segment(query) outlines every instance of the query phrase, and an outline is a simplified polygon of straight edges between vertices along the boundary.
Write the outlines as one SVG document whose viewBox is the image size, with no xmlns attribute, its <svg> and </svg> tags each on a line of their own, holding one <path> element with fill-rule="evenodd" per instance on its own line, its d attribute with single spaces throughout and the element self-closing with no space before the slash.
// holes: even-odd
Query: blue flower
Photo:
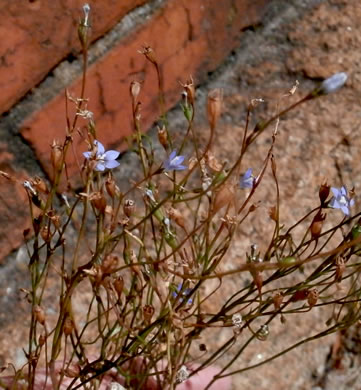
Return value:
<svg viewBox="0 0 361 390">
<path fill-rule="evenodd" d="M 350 198 L 347 194 L 347 190 L 345 186 L 343 186 L 339 189 L 332 187 L 331 188 L 333 195 L 334 195 L 329 204 L 330 207 L 337 209 L 341 209 L 342 212 L 347 216 L 349 216 L 350 212 L 350 207 L 354 205 L 354 200 Z"/>
<path fill-rule="evenodd" d="M 335 74 L 328 78 L 323 81 L 320 87 L 320 93 L 323 94 L 327 94 L 332 93 L 340 89 L 346 82 L 348 77 L 346 73 L 342 72 Z"/>
<path fill-rule="evenodd" d="M 175 298 L 179 298 L 179 301 L 182 302 L 183 302 L 183 297 L 186 297 L 192 291 L 190 288 L 186 288 L 185 290 L 180 293 L 180 292 L 182 289 L 182 283 L 179 283 L 177 287 L 177 291 L 174 291 L 172 292 L 172 296 Z M 190 297 L 187 301 L 187 304 L 192 304 L 193 301 Z"/>
<path fill-rule="evenodd" d="M 184 170 L 188 168 L 182 164 L 185 158 L 184 156 L 177 156 L 177 152 L 174 150 L 173 150 L 170 155 L 169 158 L 164 161 L 164 169 L 167 171 L 180 170 Z"/>
<path fill-rule="evenodd" d="M 94 168 L 97 171 L 103 171 L 106 169 L 112 169 L 117 167 L 121 164 L 115 160 L 119 157 L 120 152 L 113 150 L 106 151 L 102 143 L 97 140 L 94 140 L 94 151 L 88 151 L 83 153 L 84 157 L 89 160 L 95 160 L 96 164 Z"/>
<path fill-rule="evenodd" d="M 240 188 L 243 189 L 248 188 L 252 188 L 255 180 L 253 176 L 252 175 L 252 168 L 249 168 L 242 177 L 240 181 Z"/>
</svg>

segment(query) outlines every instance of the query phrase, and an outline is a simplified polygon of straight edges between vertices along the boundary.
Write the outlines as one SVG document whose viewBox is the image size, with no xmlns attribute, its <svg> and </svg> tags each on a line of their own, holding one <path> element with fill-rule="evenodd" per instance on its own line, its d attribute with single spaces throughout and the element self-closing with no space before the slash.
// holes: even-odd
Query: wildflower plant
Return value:
<svg viewBox="0 0 361 390">
<path fill-rule="evenodd" d="M 161 116 L 158 137 L 166 158 L 160 158 L 150 142 L 145 142 L 141 130 L 140 102 L 142 85 L 135 80 L 130 87 L 134 132 L 132 150 L 140 160 L 142 177 L 121 191 L 114 173 L 122 163 L 116 150 L 107 150 L 99 140 L 95 117 L 87 115 L 88 124 L 82 150 L 84 162 L 79 174 L 82 180 L 81 191 L 63 193 L 59 184 L 66 175 L 66 156 L 71 151 L 72 136 L 77 130 L 77 118 L 84 113 L 90 8 L 86 6 L 78 31 L 83 50 L 83 83 L 80 97 L 74 101 L 77 113 L 74 118 L 66 118 L 69 125 L 64 141 L 54 141 L 51 150 L 53 174 L 49 181 L 36 177 L 23 183 L 29 199 L 29 210 L 32 220 L 32 233 L 25 235 L 29 261 L 30 288 L 25 294 L 30 306 L 29 338 L 25 350 L 27 363 L 0 378 L 0 387 L 23 389 L 76 389 L 81 388 L 174 389 L 217 362 L 227 352 L 230 359 L 209 380 L 208 388 L 230 376 L 269 362 L 300 344 L 349 328 L 360 319 L 360 273 L 361 213 L 353 209 L 354 203 L 344 186 L 337 190 L 323 183 L 314 198 L 315 207 L 292 225 L 280 220 L 280 194 L 273 151 L 277 146 L 278 122 L 285 114 L 303 103 L 339 89 L 346 81 L 346 74 L 333 76 L 303 98 L 250 128 L 250 114 L 255 108 L 254 102 L 250 103 L 238 157 L 227 168 L 213 156 L 215 132 L 222 110 L 222 90 L 210 91 L 207 103 L 209 138 L 204 144 L 199 144 L 194 123 L 196 113 L 194 84 L 192 78 L 183 85 L 183 109 L 186 126 L 185 138 L 179 142 L 169 128 L 164 107 L 163 85 L 155 52 L 149 46 L 141 51 L 157 73 Z M 286 321 L 296 313 L 305 313 L 322 306 L 331 306 L 334 312 L 323 330 L 256 364 L 234 363 L 254 340 L 265 340 L 272 336 L 272 324 L 276 320 Z M 235 268 L 225 271 L 222 267 L 241 225 L 248 222 L 257 207 L 253 200 L 261 185 L 266 171 L 270 171 L 277 189 L 276 204 L 270 209 L 268 222 L 274 228 L 267 248 L 262 254 L 254 244 L 246 253 L 240 253 Z M 243 165 L 244 157 L 260 135 L 270 138 L 270 145 L 255 179 L 250 168 Z M 250 275 L 252 282 L 238 287 L 218 305 L 212 305 L 212 298 L 233 275 Z M 205 331 L 218 334 L 220 329 L 230 329 L 229 337 L 214 350 L 197 342 Z M 334 209 L 340 209 L 346 218 L 324 231 L 324 219 Z M 49 316 L 47 295 L 50 275 L 59 281 L 52 287 L 57 300 L 51 309 L 55 314 Z M 83 310 L 79 309 L 78 296 L 90 295 Z M 289 284 L 289 276 L 297 274 L 297 282 Z M 305 227 L 301 238 L 294 232 L 300 227 Z M 12 179 L 8 173 L 1 172 L 3 179 Z M 337 297 L 332 290 L 342 284 Z M 63 207 L 57 199 L 64 199 Z"/>
</svg>

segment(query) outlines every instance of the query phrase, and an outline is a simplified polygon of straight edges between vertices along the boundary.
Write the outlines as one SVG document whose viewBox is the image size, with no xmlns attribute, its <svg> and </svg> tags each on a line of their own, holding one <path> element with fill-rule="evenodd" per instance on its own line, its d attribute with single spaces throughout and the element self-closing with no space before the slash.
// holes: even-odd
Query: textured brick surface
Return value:
<svg viewBox="0 0 361 390">
<path fill-rule="evenodd" d="M 133 80 L 145 81 L 141 93 L 143 126 L 145 130 L 158 117 L 156 77 L 153 67 L 137 52 L 146 43 L 154 49 L 164 77 L 167 108 L 175 104 L 179 97 L 180 87 L 178 81 L 185 81 L 191 73 L 197 82 L 204 80 L 208 71 L 213 70 L 237 44 L 242 29 L 259 21 L 265 5 L 270 0 L 169 0 L 147 23 L 127 37 L 111 50 L 107 55 L 89 68 L 86 95 L 90 99 L 88 107 L 95 115 L 99 139 L 106 144 L 120 147 L 124 136 L 129 135 L 131 131 L 130 114 L 129 84 Z M 62 92 L 38 112 L 23 122 L 21 133 L 33 147 L 44 167 L 49 173 L 49 145 L 54 138 L 63 139 L 65 126 L 64 109 L 64 96 Z M 74 139 L 79 159 L 86 146 L 79 137 Z M 73 154 L 68 161 L 68 168 L 71 175 L 78 171 Z M 80 90 L 80 77 L 68 90 L 76 97 Z"/>
<path fill-rule="evenodd" d="M 1 21 L 0 26 L 0 78 L 1 93 L 0 98 L 0 114 L 7 110 L 28 91 L 43 79 L 51 69 L 70 53 L 79 49 L 79 45 L 74 31 L 81 15 L 81 8 L 85 0 L 53 0 L 49 1 L 33 0 L 0 0 Z M 93 9 L 92 26 L 92 40 L 99 38 L 124 16 L 131 9 L 146 2 L 148 0 L 105 0 L 97 1 L 89 1 Z"/>
<path fill-rule="evenodd" d="M 23 172 L 16 172 L 11 168 L 14 165 L 15 157 L 7 151 L 7 145 L 2 143 L 0 145 L 0 170 L 9 173 L 14 180 L 15 181 L 10 181 L 1 176 L 0 177 L 0 222 L 0 260 L 9 253 L 20 246 L 23 241 L 23 230 L 30 226 L 30 220 L 28 215 L 27 200 L 27 196 L 25 191 L 21 184 L 25 176 Z"/>
</svg>

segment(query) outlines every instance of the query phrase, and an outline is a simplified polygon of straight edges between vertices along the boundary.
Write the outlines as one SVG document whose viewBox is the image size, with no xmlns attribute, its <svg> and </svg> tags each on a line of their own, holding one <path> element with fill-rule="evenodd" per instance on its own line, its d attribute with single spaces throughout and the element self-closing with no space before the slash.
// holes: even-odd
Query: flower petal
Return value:
<svg viewBox="0 0 361 390">
<path fill-rule="evenodd" d="M 170 155 L 168 161 L 172 161 L 176 156 L 176 152 L 177 154 L 176 150 L 173 150 Z"/>
<path fill-rule="evenodd" d="M 106 161 L 113 160 L 117 159 L 119 157 L 120 153 L 120 152 L 113 150 L 108 150 L 110 151 L 106 151 L 105 154 L 104 158 Z"/>
<path fill-rule="evenodd" d="M 98 162 L 95 167 L 94 170 L 99 171 L 103 171 L 105 170 L 105 166 L 104 162 Z"/>
<path fill-rule="evenodd" d="M 336 198 L 337 198 L 341 195 L 341 191 L 337 188 L 333 187 L 331 187 L 331 190 Z"/>
<path fill-rule="evenodd" d="M 96 140 L 94 140 L 94 144 L 97 148 L 97 155 L 101 155 L 104 154 L 105 150 L 104 146 L 103 145 L 100 141 Z"/>
<path fill-rule="evenodd" d="M 341 205 L 341 209 L 344 214 L 348 216 L 350 213 L 348 206 L 343 205 L 342 207 Z"/>
<path fill-rule="evenodd" d="M 347 190 L 345 186 L 342 186 L 340 190 L 341 194 L 344 196 L 348 195 L 347 194 Z"/>
<path fill-rule="evenodd" d="M 117 167 L 121 164 L 115 160 L 109 160 L 104 162 L 105 168 L 110 169 L 116 168 Z"/>
<path fill-rule="evenodd" d="M 83 152 L 83 156 L 87 159 L 90 159 L 92 155 L 92 152 L 90 151 L 86 151 L 88 152 Z"/>
<path fill-rule="evenodd" d="M 252 175 L 252 168 L 248 168 L 243 177 L 243 179 L 247 179 L 251 177 Z"/>
<path fill-rule="evenodd" d="M 183 156 L 177 156 L 173 158 L 171 162 L 172 165 L 176 166 L 180 164 L 184 161 L 185 157 Z"/>
<path fill-rule="evenodd" d="M 340 209 L 341 207 L 340 203 L 338 201 L 335 197 L 333 197 L 330 202 L 329 205 L 331 208 Z"/>
</svg>

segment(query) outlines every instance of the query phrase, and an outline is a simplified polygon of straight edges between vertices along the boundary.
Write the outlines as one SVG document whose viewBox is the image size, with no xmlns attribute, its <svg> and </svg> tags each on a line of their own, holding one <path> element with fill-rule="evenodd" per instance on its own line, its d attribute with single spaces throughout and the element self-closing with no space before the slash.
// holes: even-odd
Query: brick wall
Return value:
<svg viewBox="0 0 361 390">
<path fill-rule="evenodd" d="M 87 82 L 86 95 L 89 99 L 89 108 L 95 115 L 100 140 L 106 144 L 122 148 L 123 137 L 131 133 L 129 87 L 131 80 L 143 81 L 142 96 L 142 116 L 145 130 L 158 117 L 154 70 L 138 52 L 144 44 L 150 45 L 155 51 L 164 79 L 167 109 L 171 107 L 179 100 L 180 86 L 178 81 L 185 81 L 191 74 L 197 84 L 205 80 L 208 72 L 216 69 L 233 48 L 237 47 L 242 30 L 261 21 L 266 4 L 272 0 L 89 0 L 92 10 L 92 30 L 90 52 L 90 64 Z M 41 168 L 46 175 L 50 170 L 49 147 L 53 139 L 63 139 L 65 133 L 64 98 L 65 87 L 75 97 L 79 95 L 81 71 L 76 27 L 80 17 L 83 0 L 54 0 L 50 1 L 32 0 L 0 0 L 2 15 L 0 25 L 0 78 L 1 82 L 0 109 L 0 170 L 11 173 L 19 182 L 13 182 L 1 177 L 0 228 L 0 260 L 22 243 L 22 231 L 30 225 L 27 215 L 26 196 L 20 182 Z M 69 174 L 73 176 L 77 173 L 75 158 L 67 160 Z M 81 140 L 75 138 L 75 144 L 79 145 Z M 82 145 L 78 148 L 83 151 L 86 146 Z"/>
</svg>

